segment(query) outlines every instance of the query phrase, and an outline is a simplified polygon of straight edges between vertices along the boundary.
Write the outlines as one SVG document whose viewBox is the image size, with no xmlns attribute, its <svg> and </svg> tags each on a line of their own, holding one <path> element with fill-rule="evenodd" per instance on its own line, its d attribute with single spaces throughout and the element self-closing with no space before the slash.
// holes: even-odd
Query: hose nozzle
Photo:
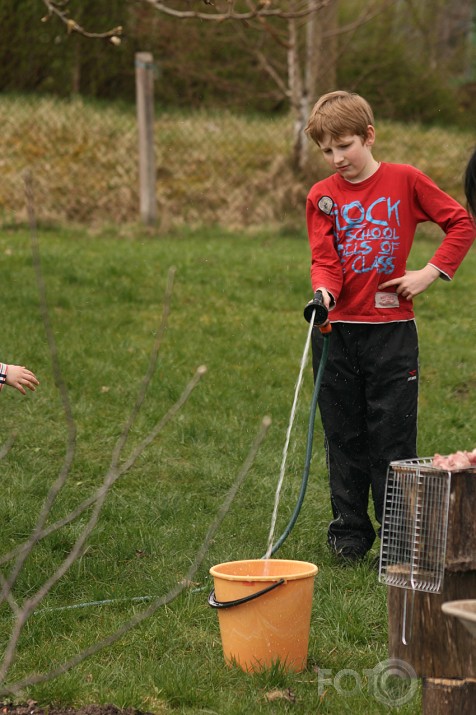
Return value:
<svg viewBox="0 0 476 715">
<path fill-rule="evenodd" d="M 313 319 L 313 325 L 319 327 L 323 325 L 328 319 L 328 310 L 323 301 L 322 290 L 317 290 L 312 301 L 307 304 L 304 309 L 304 317 L 309 324 Z"/>
</svg>

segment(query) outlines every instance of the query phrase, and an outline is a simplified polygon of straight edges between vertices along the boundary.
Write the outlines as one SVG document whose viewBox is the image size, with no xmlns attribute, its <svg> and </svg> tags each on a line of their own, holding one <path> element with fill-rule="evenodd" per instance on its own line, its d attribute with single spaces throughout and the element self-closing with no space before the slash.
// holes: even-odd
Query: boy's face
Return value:
<svg viewBox="0 0 476 715">
<path fill-rule="evenodd" d="M 375 138 L 375 131 L 373 126 L 369 125 L 367 138 L 365 139 L 358 135 L 351 135 L 343 136 L 337 139 L 327 136 L 318 144 L 320 148 L 327 164 L 344 178 L 351 182 L 361 182 L 373 174 L 378 165 L 372 154 L 372 148 Z"/>
</svg>

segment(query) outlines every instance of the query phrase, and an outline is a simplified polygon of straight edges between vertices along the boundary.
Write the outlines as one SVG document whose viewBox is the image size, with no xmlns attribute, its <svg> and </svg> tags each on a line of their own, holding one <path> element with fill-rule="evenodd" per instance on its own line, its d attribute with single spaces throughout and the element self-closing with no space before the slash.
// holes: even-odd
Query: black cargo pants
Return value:
<svg viewBox="0 0 476 715">
<path fill-rule="evenodd" d="M 364 554 L 371 548 L 375 538 L 375 531 L 368 513 L 369 492 L 372 496 L 376 521 L 381 524 L 384 503 L 385 485 L 388 466 L 390 461 L 417 458 L 418 346 L 418 337 L 414 320 L 381 324 L 333 323 L 329 341 L 329 350 L 318 401 L 324 432 L 333 517 L 328 529 L 328 543 L 336 553 L 343 547 L 350 547 Z M 318 328 L 314 328 L 312 336 L 313 368 L 316 377 L 323 345 L 323 337 Z"/>
</svg>

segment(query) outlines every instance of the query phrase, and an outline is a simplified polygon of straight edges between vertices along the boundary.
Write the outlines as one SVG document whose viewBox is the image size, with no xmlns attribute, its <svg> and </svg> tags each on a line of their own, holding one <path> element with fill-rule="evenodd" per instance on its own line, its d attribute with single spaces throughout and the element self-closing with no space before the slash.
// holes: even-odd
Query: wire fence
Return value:
<svg viewBox="0 0 476 715">
<path fill-rule="evenodd" d="M 80 224 L 108 223 L 116 225 L 139 221 L 138 137 L 135 107 L 111 103 L 89 102 L 78 98 L 67 100 L 35 95 L 0 95 L 0 118 L 2 129 L 2 150 L 0 154 L 0 221 L 2 225 L 23 223 L 26 219 L 22 172 L 28 169 L 33 175 L 37 213 L 40 222 L 69 222 Z M 185 113 L 157 112 L 154 126 L 156 165 L 156 193 L 160 228 L 165 231 L 180 225 L 220 225 L 235 229 L 266 224 L 302 226 L 305 200 L 310 185 L 327 172 L 316 148 L 311 149 L 312 165 L 307 175 L 296 176 L 291 167 L 293 120 L 289 115 L 252 117 L 223 112 L 197 112 Z M 376 155 L 380 159 L 414 164 L 430 175 L 443 188 L 463 202 L 462 177 L 467 158 L 476 141 L 470 132 L 433 127 L 424 129 L 418 125 L 398 124 L 378 121 Z"/>
</svg>

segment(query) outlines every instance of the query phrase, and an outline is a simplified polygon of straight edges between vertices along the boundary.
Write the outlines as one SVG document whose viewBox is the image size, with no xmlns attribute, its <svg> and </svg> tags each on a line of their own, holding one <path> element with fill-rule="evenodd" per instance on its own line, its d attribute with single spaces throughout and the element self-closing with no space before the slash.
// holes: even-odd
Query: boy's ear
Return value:
<svg viewBox="0 0 476 715">
<path fill-rule="evenodd" d="M 366 146 L 370 146 L 374 145 L 376 133 L 375 135 L 375 129 L 373 125 L 368 125 L 367 130 L 367 136 L 365 142 Z"/>
</svg>

